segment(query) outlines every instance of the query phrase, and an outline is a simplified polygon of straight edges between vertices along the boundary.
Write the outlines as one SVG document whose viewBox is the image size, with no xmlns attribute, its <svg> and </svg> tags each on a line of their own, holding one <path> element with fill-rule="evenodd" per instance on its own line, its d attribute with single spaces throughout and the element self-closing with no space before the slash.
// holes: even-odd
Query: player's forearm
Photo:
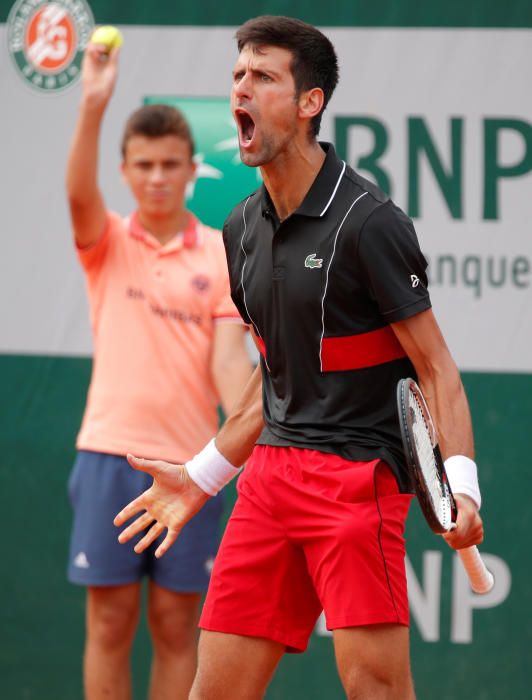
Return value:
<svg viewBox="0 0 532 700">
<path fill-rule="evenodd" d="M 453 455 L 463 455 L 474 460 L 474 443 L 471 417 L 465 391 L 457 368 L 450 355 L 441 359 L 441 364 L 419 375 L 419 382 L 437 427 L 440 448 L 444 459 Z"/>
<path fill-rule="evenodd" d="M 468 404 L 458 369 L 448 349 L 431 309 L 391 325 L 399 341 L 415 367 L 419 383 L 436 426 L 441 451 L 444 458 L 454 455 L 463 455 L 472 459 L 474 454 L 472 426 Z"/>
<path fill-rule="evenodd" d="M 71 206 L 88 205 L 94 197 L 99 195 L 97 180 L 98 158 L 98 150 L 101 126 L 104 111 L 101 107 L 91 105 L 90 101 L 83 98 L 80 106 L 80 110 L 69 152 L 66 176 L 66 183 L 67 195 Z"/>
<path fill-rule="evenodd" d="M 235 408 L 216 437 L 216 445 L 219 450 L 231 464 L 238 466 L 243 465 L 250 455 L 263 427 L 262 384 L 260 366 L 257 366 L 247 384 Z"/>
<path fill-rule="evenodd" d="M 237 347 L 233 347 L 230 356 L 213 364 L 213 376 L 223 410 L 225 415 L 228 416 L 235 410 L 252 373 L 252 365 L 243 340 Z"/>
</svg>

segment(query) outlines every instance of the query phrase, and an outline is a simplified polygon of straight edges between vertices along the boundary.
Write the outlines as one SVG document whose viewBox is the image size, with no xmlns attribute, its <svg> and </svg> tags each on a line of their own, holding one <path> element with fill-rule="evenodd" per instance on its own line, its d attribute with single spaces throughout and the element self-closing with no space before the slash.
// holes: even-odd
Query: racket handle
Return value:
<svg viewBox="0 0 532 700">
<path fill-rule="evenodd" d="M 494 584 L 494 577 L 486 567 L 476 546 L 473 546 L 457 550 L 468 576 L 472 590 L 476 593 L 480 594 L 487 593 L 491 590 Z"/>
</svg>

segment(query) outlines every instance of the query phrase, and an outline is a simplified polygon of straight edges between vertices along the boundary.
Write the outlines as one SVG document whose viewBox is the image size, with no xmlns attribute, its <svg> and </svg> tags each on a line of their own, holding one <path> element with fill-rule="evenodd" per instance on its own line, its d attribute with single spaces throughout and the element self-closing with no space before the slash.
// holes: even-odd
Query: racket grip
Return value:
<svg viewBox="0 0 532 700">
<path fill-rule="evenodd" d="M 476 546 L 473 546 L 457 550 L 468 576 L 472 590 L 476 593 L 480 594 L 487 593 L 491 590 L 494 584 L 494 577 L 486 567 Z"/>
</svg>

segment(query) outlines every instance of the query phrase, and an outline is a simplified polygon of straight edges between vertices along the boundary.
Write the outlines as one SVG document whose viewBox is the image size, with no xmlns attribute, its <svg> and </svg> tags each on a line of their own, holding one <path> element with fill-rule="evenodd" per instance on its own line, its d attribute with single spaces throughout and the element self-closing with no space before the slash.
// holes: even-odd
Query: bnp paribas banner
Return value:
<svg viewBox="0 0 532 700">
<path fill-rule="evenodd" d="M 428 259 L 434 307 L 461 369 L 496 371 L 532 371 L 532 323 L 528 322 L 532 279 L 532 91 L 530 87 L 531 42 L 530 31 L 346 29 L 327 30 L 339 53 L 342 80 L 324 118 L 321 137 L 333 141 L 342 157 L 364 175 L 378 182 L 413 218 Z M 36 79 L 35 65 L 23 59 L 24 47 L 12 24 L 2 27 L 5 45 L 0 82 L 3 97 L 2 164 L 7 183 L 17 183 L 3 210 L 5 231 L 9 231 L 10 256 L 3 256 L 2 285 L 13 291 L 21 284 L 21 268 L 6 261 L 14 255 L 26 273 L 43 258 L 52 262 L 30 278 L 38 294 L 26 289 L 16 298 L 16 314 L 10 294 L 2 294 L 3 325 L 0 344 L 1 351 L 77 354 L 90 352 L 87 323 L 71 320 L 82 298 L 81 279 L 75 275 L 67 243 L 69 226 L 63 195 L 63 173 L 69 134 L 73 125 L 80 88 L 71 82 L 48 89 Z M 258 184 L 258 175 L 239 164 L 235 130 L 226 104 L 235 52 L 232 28 L 123 27 L 126 39 L 121 58 L 121 76 L 105 125 L 101 153 L 102 184 L 109 206 L 124 211 L 132 207 L 118 175 L 118 142 L 125 116 L 145 100 L 178 100 L 191 119 L 198 141 L 199 174 L 190 205 L 212 224 L 220 226 L 232 205 Z M 87 16 L 83 16 L 78 35 L 86 37 Z M 25 49 L 28 56 L 37 55 L 35 41 Z M 75 61 L 58 76 L 77 72 Z M 76 46 L 65 45 L 75 60 Z"/>
<path fill-rule="evenodd" d="M 409 520 L 407 537 L 413 661 L 419 699 L 496 700 L 507 696 L 520 700 L 529 696 L 527 650 L 531 649 L 529 512 L 523 487 L 531 465 L 526 443 L 532 422 L 532 38 L 532 29 L 487 27 L 351 27 L 344 21 L 325 29 L 339 52 L 341 82 L 324 116 L 321 137 L 334 143 L 342 159 L 378 184 L 412 217 L 427 258 L 434 309 L 471 394 L 485 494 L 486 560 L 496 577 L 495 589 L 484 598 L 471 593 L 459 562 L 426 528 L 416 509 Z M 2 421 L 11 428 L 0 433 L 0 454 L 24 455 L 23 463 L 13 457 L 14 471 L 29 474 L 23 484 L 39 483 L 35 464 L 45 464 L 42 484 L 47 485 L 59 467 L 45 440 L 73 440 L 73 435 L 60 436 L 67 410 L 53 421 L 50 406 L 57 392 L 56 378 L 63 388 L 74 380 L 73 358 L 90 357 L 91 339 L 82 277 L 73 251 L 63 183 L 67 152 L 80 94 L 79 75 L 81 51 L 95 21 L 117 21 L 112 12 L 101 19 L 85 0 L 21 0 L 10 4 L 0 28 L 0 63 L 2 210 L 2 252 L 0 256 L 0 361 L 0 372 L 6 400 Z M 206 222 L 219 228 L 232 206 L 260 184 L 260 173 L 241 164 L 228 98 L 235 55 L 234 26 L 173 26 L 162 18 L 155 25 L 120 24 L 124 37 L 117 88 L 105 119 L 99 157 L 100 183 L 109 207 L 126 215 L 134 205 L 119 176 L 119 142 L 126 116 L 141 104 L 162 101 L 177 105 L 190 119 L 197 147 L 198 178 L 189 191 L 189 206 Z M 267 695 L 272 700 L 331 700 L 342 697 L 324 619 L 320 619 L 307 656 L 285 660 Z M 42 445 L 31 448 L 37 432 L 25 419 L 38 404 L 50 376 L 53 387 L 42 401 Z M 47 670 L 54 698 L 79 697 L 63 676 L 58 680 Z M 70 626 L 58 614 L 54 619 L 69 646 L 63 658 L 82 658 L 72 651 Z M 30 647 L 19 638 L 4 658 L 16 669 L 16 648 L 25 659 Z M 55 359 L 43 372 L 19 362 L 37 356 Z M 27 553 L 26 580 L 31 580 L 37 550 Z M 18 681 L 10 686 L 9 697 L 45 697 L 38 692 L 18 695 Z M 511 2 L 501 9 L 501 23 L 511 12 Z M 7 468 L 0 492 L 9 494 Z M 26 615 L 29 597 L 20 599 L 20 610 Z M 69 678 L 79 671 L 73 660 Z M 25 590 L 18 582 L 9 591 Z M 21 569 L 15 557 L 11 569 Z M 56 649 L 55 637 L 46 648 Z"/>
</svg>

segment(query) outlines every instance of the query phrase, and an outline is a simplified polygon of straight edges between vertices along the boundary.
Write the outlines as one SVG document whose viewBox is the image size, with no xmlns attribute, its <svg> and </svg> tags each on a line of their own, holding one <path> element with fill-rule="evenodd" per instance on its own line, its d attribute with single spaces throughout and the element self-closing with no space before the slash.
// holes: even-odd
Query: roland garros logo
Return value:
<svg viewBox="0 0 532 700">
<path fill-rule="evenodd" d="M 12 8 L 7 21 L 7 31 L 8 49 L 16 69 L 28 84 L 39 91 L 51 93 L 63 90 L 76 82 L 80 75 L 80 69 L 83 52 L 93 30 L 94 22 L 91 10 L 85 0 L 18 0 Z"/>
</svg>

